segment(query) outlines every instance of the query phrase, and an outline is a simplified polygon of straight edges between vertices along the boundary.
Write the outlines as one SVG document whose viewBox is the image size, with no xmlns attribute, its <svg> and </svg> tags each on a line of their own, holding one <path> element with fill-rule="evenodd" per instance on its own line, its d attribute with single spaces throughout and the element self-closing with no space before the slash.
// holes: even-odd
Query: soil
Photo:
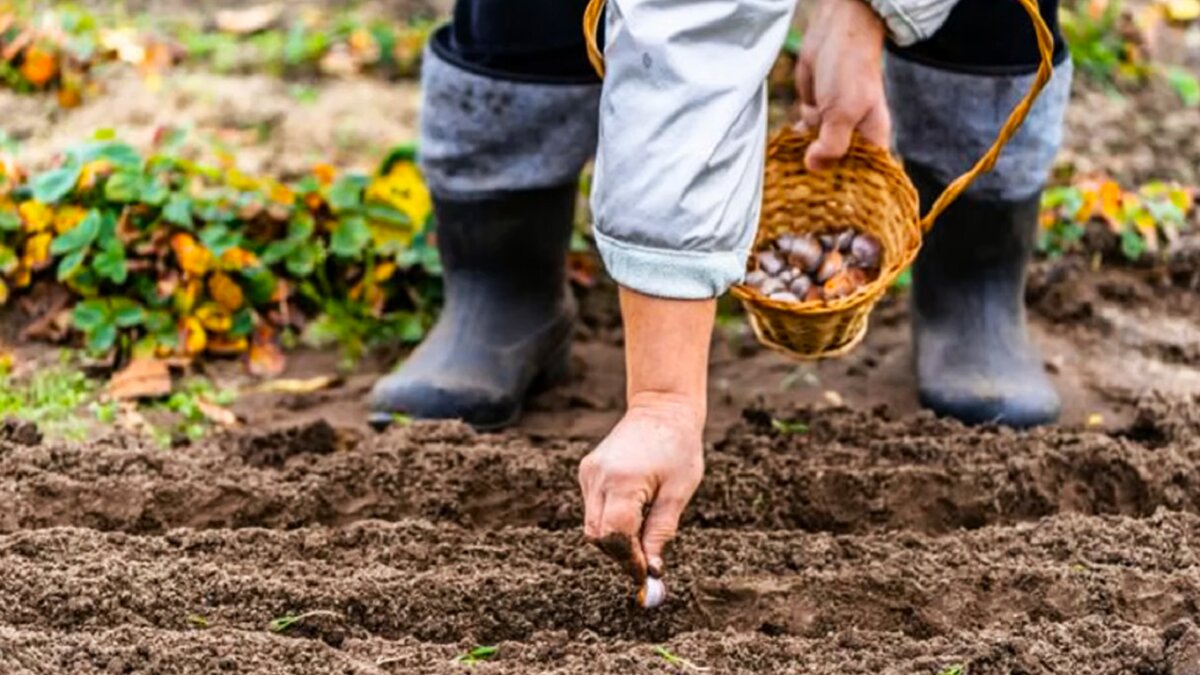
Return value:
<svg viewBox="0 0 1200 675">
<path fill-rule="evenodd" d="M 844 359 L 800 366 L 757 346 L 734 310 L 725 311 L 714 341 L 705 478 L 667 560 L 669 601 L 654 613 L 634 608 L 627 580 L 582 541 L 576 464 L 620 415 L 623 393 L 621 335 L 610 285 L 579 292 L 583 310 L 569 382 L 534 399 L 519 427 L 500 434 L 478 434 L 458 423 L 416 423 L 376 435 L 364 425 L 364 393 L 398 354 L 376 353 L 330 388 L 308 394 L 243 393 L 235 406 L 241 427 L 168 451 L 128 431 L 101 429 L 85 443 L 61 443 L 31 424 L 0 422 L 0 672 L 4 675 L 234 673 L 668 673 L 887 673 L 1200 675 L 1200 242 L 1184 239 L 1161 264 L 1133 267 L 1110 255 L 1039 260 L 1030 271 L 1029 323 L 1066 408 L 1061 425 L 1023 433 L 992 426 L 968 428 L 921 411 L 913 393 L 907 298 L 899 291 L 882 302 L 865 345 Z M 142 142 L 162 123 L 191 125 L 198 139 L 219 138 L 235 150 L 243 170 L 299 176 L 319 159 L 368 170 L 390 142 L 413 139 L 419 94 L 415 84 L 360 79 L 308 81 L 315 103 L 300 103 L 277 78 L 183 70 L 156 92 L 128 73 L 104 72 L 104 95 L 64 112 L 50 100 L 0 93 L 4 127 L 32 168 L 100 126 Z M 1200 183 L 1200 118 L 1158 85 L 1116 96 L 1080 80 L 1062 157 L 1080 171 L 1103 170 L 1126 182 L 1158 178 Z M 288 378 L 334 374 L 337 354 L 301 350 L 289 356 Z M 208 374 L 227 386 L 253 385 L 235 362 L 208 364 Z M 499 647 L 493 659 L 470 667 L 455 660 L 478 644 Z M 230 2 L 130 4 L 181 14 Z M 401 14 L 437 6 L 399 0 L 380 5 Z M 774 419 L 805 422 L 806 434 L 777 431 Z M 24 318 L 9 314 L 0 334 L 12 340 Z M 17 361 L 40 359 L 38 346 L 21 345 Z M 286 630 L 272 630 L 273 619 L 300 617 Z"/>
</svg>

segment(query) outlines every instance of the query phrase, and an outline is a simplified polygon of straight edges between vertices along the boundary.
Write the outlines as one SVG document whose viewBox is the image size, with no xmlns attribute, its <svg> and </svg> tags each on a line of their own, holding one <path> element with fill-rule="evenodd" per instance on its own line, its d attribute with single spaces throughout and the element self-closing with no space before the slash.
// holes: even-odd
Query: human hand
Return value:
<svg viewBox="0 0 1200 675">
<path fill-rule="evenodd" d="M 680 518 L 703 477 L 702 414 L 698 416 L 688 406 L 665 397 L 644 396 L 631 401 L 626 414 L 603 442 L 581 462 L 579 473 L 585 508 L 585 537 L 619 563 L 641 589 L 648 575 L 661 579 L 664 572 L 663 552 L 667 543 L 675 536 Z M 650 509 L 643 522 L 643 514 L 647 505 Z"/>
<path fill-rule="evenodd" d="M 891 138 L 891 125 L 882 78 L 882 57 L 886 30 L 885 25 L 864 0 L 819 0 L 803 43 L 795 74 L 802 125 L 818 131 L 818 138 L 809 148 L 806 157 L 807 168 L 817 171 L 829 168 L 848 152 L 853 132 L 857 131 L 869 141 L 882 147 L 889 147 Z"/>
</svg>

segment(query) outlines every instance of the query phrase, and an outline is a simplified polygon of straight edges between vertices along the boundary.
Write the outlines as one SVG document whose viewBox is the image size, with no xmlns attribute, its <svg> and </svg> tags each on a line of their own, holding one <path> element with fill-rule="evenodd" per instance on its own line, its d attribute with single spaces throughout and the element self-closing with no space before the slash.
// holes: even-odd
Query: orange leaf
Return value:
<svg viewBox="0 0 1200 675">
<path fill-rule="evenodd" d="M 259 376 L 273 377 L 282 373 L 286 366 L 286 359 L 275 339 L 274 331 L 268 326 L 264 324 L 255 329 L 253 340 L 249 350 L 247 365 L 250 373 Z"/>
<path fill-rule="evenodd" d="M 378 264 L 374 271 L 374 280 L 378 283 L 382 283 L 390 279 L 395 274 L 397 267 L 395 263 L 389 262 Z"/>
<path fill-rule="evenodd" d="M 221 426 L 232 427 L 238 424 L 237 416 L 233 412 L 226 408 L 202 398 L 198 398 L 195 402 L 198 409 L 206 418 L 212 422 Z"/>
<path fill-rule="evenodd" d="M 7 285 L 3 279 L 0 279 L 0 307 L 6 304 L 9 298 L 10 293 Z"/>
<path fill-rule="evenodd" d="M 337 171 L 332 165 L 325 163 L 321 163 L 313 166 L 313 174 L 321 185 L 326 186 L 331 185 L 336 177 Z"/>
<path fill-rule="evenodd" d="M 199 319 L 195 317 L 186 317 L 180 321 L 179 329 L 180 333 L 180 342 L 183 347 L 184 353 L 189 356 L 194 356 L 198 355 L 204 351 L 207 345 L 207 334 Z"/>
<path fill-rule="evenodd" d="M 246 337 L 211 336 L 208 341 L 207 352 L 215 355 L 224 356 L 232 356 L 244 353 L 248 350 L 249 343 Z"/>
<path fill-rule="evenodd" d="M 172 390 L 172 383 L 168 367 L 165 362 L 152 358 L 135 358 L 123 369 L 112 376 L 107 387 L 108 394 L 116 399 L 131 400 L 149 398 L 157 398 L 169 395 Z"/>
<path fill-rule="evenodd" d="M 213 257 L 210 251 L 198 242 L 189 234 L 180 232 L 174 235 L 171 240 L 171 246 L 182 269 L 187 273 L 194 276 L 203 276 L 212 267 Z"/>
<path fill-rule="evenodd" d="M 76 108 L 82 104 L 82 96 L 78 88 L 74 87 L 64 87 L 58 91 L 56 95 L 61 108 L 66 109 L 72 109 Z"/>
<path fill-rule="evenodd" d="M 1102 183 L 1099 189 L 1100 213 L 1111 224 L 1116 222 L 1119 218 L 1121 207 L 1122 192 L 1120 186 L 1115 182 L 1110 180 Z"/>
<path fill-rule="evenodd" d="M 227 250 L 220 257 L 221 269 L 228 271 L 237 271 L 259 266 L 259 260 L 255 254 L 239 247 L 235 247 Z"/>
<path fill-rule="evenodd" d="M 34 86 L 40 88 L 47 84 L 58 72 L 58 63 L 54 54 L 38 46 L 32 46 L 24 53 L 23 60 L 20 70 L 22 76 Z"/>
<path fill-rule="evenodd" d="M 216 272 L 208 279 L 208 289 L 210 294 L 225 310 L 232 312 L 241 308 L 244 304 L 245 299 L 242 289 L 233 279 L 223 272 Z"/>
</svg>

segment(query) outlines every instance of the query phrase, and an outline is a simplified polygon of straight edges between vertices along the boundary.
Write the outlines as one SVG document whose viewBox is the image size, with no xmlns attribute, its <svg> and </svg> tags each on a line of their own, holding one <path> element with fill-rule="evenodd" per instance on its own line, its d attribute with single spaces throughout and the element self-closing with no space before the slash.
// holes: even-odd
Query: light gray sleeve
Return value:
<svg viewBox="0 0 1200 675">
<path fill-rule="evenodd" d="M 908 46 L 931 37 L 945 22 L 958 0 L 868 0 L 870 5 L 885 22 L 894 42 L 900 46 Z M 1009 0 L 987 0 L 994 2 L 1011 1 Z"/>
<path fill-rule="evenodd" d="M 600 108 L 600 134 L 592 202 L 598 248 L 611 275 L 622 285 L 649 295 L 681 299 L 715 298 L 742 278 L 759 217 L 766 132 L 765 78 L 786 36 L 796 0 L 609 0 L 605 79 Z"/>
</svg>

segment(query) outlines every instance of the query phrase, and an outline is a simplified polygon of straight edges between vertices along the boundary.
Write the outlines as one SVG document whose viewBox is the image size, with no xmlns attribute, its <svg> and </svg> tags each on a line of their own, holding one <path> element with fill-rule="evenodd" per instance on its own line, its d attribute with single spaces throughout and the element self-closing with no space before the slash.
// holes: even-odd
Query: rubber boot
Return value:
<svg viewBox="0 0 1200 675">
<path fill-rule="evenodd" d="M 481 199 L 435 198 L 438 245 L 444 271 L 445 307 L 433 330 L 397 371 L 377 381 L 371 396 L 371 424 L 378 429 L 389 424 L 398 412 L 419 419 L 461 419 L 482 430 L 507 426 L 518 419 L 525 399 L 535 385 L 552 383 L 566 374 L 576 309 L 566 276 L 566 260 L 577 192 L 574 184 L 553 188 L 500 193 Z"/>
<path fill-rule="evenodd" d="M 1032 254 L 1038 221 L 1040 193 L 1018 201 L 1001 201 L 961 196 L 939 219 L 926 238 L 913 270 L 913 333 L 921 404 L 939 414 L 973 424 L 993 422 L 1020 428 L 1052 423 L 1060 415 L 1060 400 L 1046 374 L 1041 357 L 1028 337 L 1024 300 L 1026 266 Z M 908 172 L 920 192 L 921 204 L 932 204 L 944 187 L 928 169 L 909 163 Z"/>
</svg>

